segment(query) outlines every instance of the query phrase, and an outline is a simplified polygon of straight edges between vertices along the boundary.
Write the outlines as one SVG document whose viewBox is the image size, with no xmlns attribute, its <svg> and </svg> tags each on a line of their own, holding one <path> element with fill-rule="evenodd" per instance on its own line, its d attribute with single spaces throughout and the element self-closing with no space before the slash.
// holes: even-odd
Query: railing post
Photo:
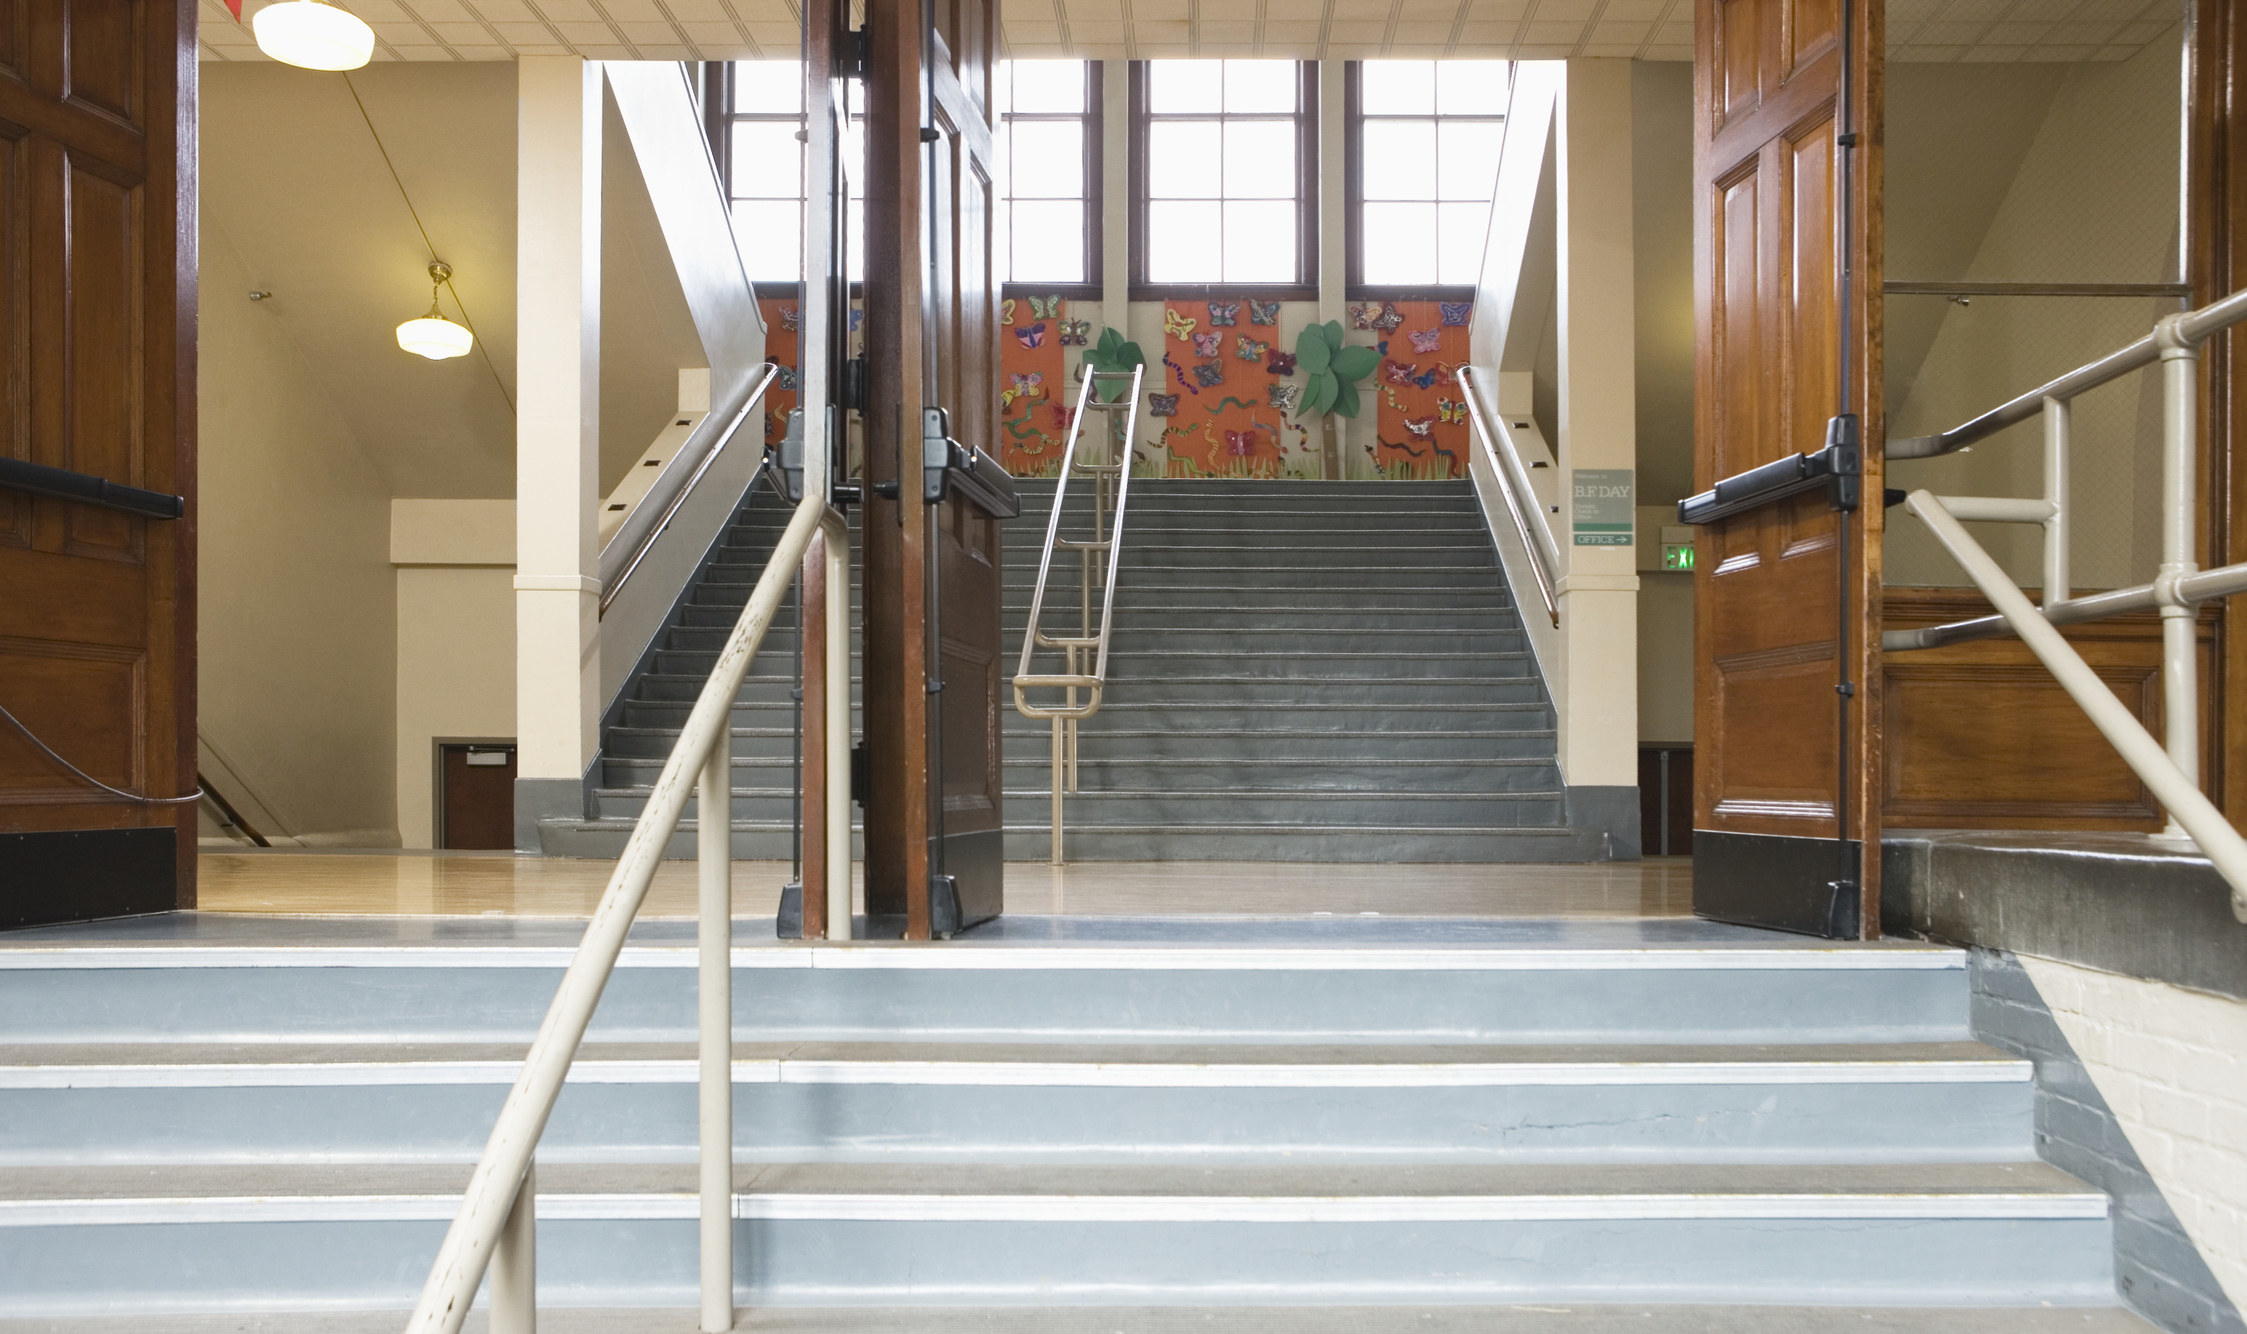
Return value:
<svg viewBox="0 0 2247 1334">
<path fill-rule="evenodd" d="M 2045 522 L 2043 609 L 2048 613 L 2071 597 L 2069 504 L 2072 412 L 2072 399 L 2046 397 L 2044 409 L 2045 477 L 2046 498 L 2054 512 Z"/>
<path fill-rule="evenodd" d="M 490 1265 L 490 1334 L 536 1334 L 535 1160 L 525 1171 L 495 1243 Z"/>
<path fill-rule="evenodd" d="M 701 1330 L 713 1334 L 733 1328 L 731 1011 L 730 713 L 727 726 L 719 731 L 701 769 L 698 788 L 698 935 L 699 1151 Z M 847 883 L 848 863 L 841 869 Z"/>
<path fill-rule="evenodd" d="M 1051 720 L 1052 731 L 1051 742 L 1051 840 L 1050 865 L 1063 865 L 1063 773 L 1065 762 L 1064 720 L 1057 714 Z"/>
<path fill-rule="evenodd" d="M 832 516 L 826 521 L 825 564 L 825 670 L 827 821 L 824 833 L 827 850 L 827 938 L 832 941 L 850 940 L 853 933 L 850 772 L 850 649 L 849 632 L 850 576 L 849 537 L 846 525 Z"/>
<path fill-rule="evenodd" d="M 2166 750 L 2172 763 L 2195 788 L 2200 786 L 2196 608 L 2182 597 L 2177 582 L 2196 571 L 2197 512 L 2196 503 L 2198 347 L 2181 336 L 2176 315 L 2159 321 L 2154 334 L 2160 349 L 2164 397 L 2162 561 L 2155 584 L 2163 632 L 2163 702 Z M 2173 811 L 2165 832 L 2172 837 L 2186 836 Z"/>
</svg>

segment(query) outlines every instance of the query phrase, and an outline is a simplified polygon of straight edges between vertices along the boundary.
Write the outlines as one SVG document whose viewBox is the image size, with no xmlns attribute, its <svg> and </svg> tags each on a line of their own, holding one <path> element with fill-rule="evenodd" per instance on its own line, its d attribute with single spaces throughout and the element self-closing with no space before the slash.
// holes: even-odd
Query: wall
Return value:
<svg viewBox="0 0 2247 1334">
<path fill-rule="evenodd" d="M 1632 65 L 1632 167 L 1637 475 L 1639 506 L 1667 511 L 1658 524 L 1641 523 L 1638 608 L 1638 733 L 1643 744 L 1690 746 L 1694 737 L 1693 686 L 1693 575 L 1659 569 L 1659 527 L 1676 524 L 1674 504 L 1694 492 L 1693 461 L 1695 338 L 1692 239 L 1692 66 L 1684 62 L 1638 62 Z"/>
<path fill-rule="evenodd" d="M 2016 164 L 1991 160 L 1981 170 L 2010 180 L 1962 272 L 1905 272 L 1903 261 L 1939 264 L 1967 251 L 1965 240 L 1904 232 L 1905 248 L 1890 265 L 1892 278 L 2028 282 L 2155 282 L 2176 280 L 2178 49 L 2174 34 L 2121 63 L 2072 65 L 2051 90 L 2048 109 Z M 1975 298 L 1964 306 L 1924 297 L 1898 298 L 1890 304 L 1924 322 L 1922 303 L 1942 303 L 1941 320 L 1916 368 L 1906 342 L 1890 375 L 1891 437 L 1933 434 L 2144 334 L 2174 302 L 2145 299 Z M 2078 588 L 2112 587 L 2151 578 L 2157 545 L 2159 387 L 2149 371 L 2082 399 L 2076 413 L 2072 560 Z M 1889 162 L 1912 199 L 1956 171 L 1934 165 L 1963 152 L 1979 160 L 1990 148 L 1971 144 L 1986 114 L 2006 143 L 2019 140 L 2021 106 L 1997 113 L 1984 85 L 1996 81 L 1979 66 L 1908 72 L 1921 97 Z M 2042 490 L 2037 426 L 2029 423 L 1952 458 L 1897 464 L 1890 484 L 1953 494 L 2035 495 Z M 1915 521 L 1901 517 L 1889 528 L 1885 570 L 1890 584 L 1963 585 L 1965 577 Z M 2016 578 L 2036 585 L 2041 538 L 2032 528 L 1979 526 L 1977 534 Z M 1979 199 L 1963 190 L 1965 207 L 1952 214 L 1928 199 L 1913 216 L 1945 217 L 1971 232 Z M 1948 101 L 1948 118 L 1931 123 L 1929 107 Z M 2031 104 L 2042 90 L 2030 79 L 2018 89 Z"/>
<path fill-rule="evenodd" d="M 260 831 L 319 844 L 393 846 L 399 837 L 393 784 L 394 592 L 386 555 L 389 495 L 383 478 L 301 354 L 278 307 L 244 297 L 260 283 L 225 231 L 205 220 L 201 238 L 200 417 L 199 728 L 247 792 L 227 794 L 271 815 Z"/>
<path fill-rule="evenodd" d="M 397 500 L 390 505 L 390 557 L 396 580 L 396 799 L 400 839 L 407 848 L 431 848 L 434 835 L 436 743 L 440 740 L 508 740 L 515 732 L 514 623 L 514 512 L 509 501 Z"/>
</svg>

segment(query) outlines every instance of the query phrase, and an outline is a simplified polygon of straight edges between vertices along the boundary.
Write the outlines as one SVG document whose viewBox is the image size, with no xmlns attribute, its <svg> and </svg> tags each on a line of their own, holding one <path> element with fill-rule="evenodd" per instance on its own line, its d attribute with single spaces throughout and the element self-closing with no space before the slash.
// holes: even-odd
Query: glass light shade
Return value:
<svg viewBox="0 0 2247 1334">
<path fill-rule="evenodd" d="M 371 57 L 374 35 L 368 24 L 344 9 L 316 0 L 279 0 L 254 14 L 251 25 L 260 50 L 275 60 L 305 68 L 330 71 L 357 69 L 366 65 Z"/>
<path fill-rule="evenodd" d="M 397 342 L 403 350 L 434 360 L 448 359 L 465 355 L 472 349 L 472 334 L 464 327 L 436 314 L 403 322 L 397 329 Z"/>
</svg>

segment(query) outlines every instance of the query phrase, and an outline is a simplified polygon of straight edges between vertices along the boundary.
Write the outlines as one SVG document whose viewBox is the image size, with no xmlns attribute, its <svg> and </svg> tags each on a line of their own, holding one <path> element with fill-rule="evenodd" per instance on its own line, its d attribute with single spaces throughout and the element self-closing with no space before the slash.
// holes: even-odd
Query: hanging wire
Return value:
<svg viewBox="0 0 2247 1334">
<path fill-rule="evenodd" d="M 342 76 L 386 166 L 423 240 L 432 262 L 440 262 L 440 257 L 372 120 L 347 71 Z M 476 348 L 512 414 L 516 411 L 514 402 L 490 357 L 487 343 L 477 331 L 449 276 L 441 281 L 444 290 L 451 294 L 462 317 L 462 322 L 474 339 Z"/>
<path fill-rule="evenodd" d="M 6 722 L 53 762 L 81 781 L 123 800 L 144 805 L 188 804 L 202 800 L 207 793 L 201 788 L 186 796 L 163 798 L 150 797 L 111 786 L 80 769 L 51 748 L 25 724 L 4 707 L 0 705 L 0 719 Z"/>
</svg>

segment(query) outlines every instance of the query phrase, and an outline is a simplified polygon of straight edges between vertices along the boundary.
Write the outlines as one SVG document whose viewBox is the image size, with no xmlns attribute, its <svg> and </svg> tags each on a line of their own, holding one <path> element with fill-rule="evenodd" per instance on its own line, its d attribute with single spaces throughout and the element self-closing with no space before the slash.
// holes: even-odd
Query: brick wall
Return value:
<svg viewBox="0 0 2247 1334">
<path fill-rule="evenodd" d="M 1977 1038 L 2034 1060 L 2037 1066 L 2036 1143 L 2042 1158 L 2107 1191 L 2114 1200 L 2118 1283 L 2127 1304 L 2170 1331 L 2247 1331 L 2230 1294 L 2247 1289 L 2247 1004 L 2044 959 L 1976 948 L 1973 955 L 1972 1025 Z"/>
</svg>

